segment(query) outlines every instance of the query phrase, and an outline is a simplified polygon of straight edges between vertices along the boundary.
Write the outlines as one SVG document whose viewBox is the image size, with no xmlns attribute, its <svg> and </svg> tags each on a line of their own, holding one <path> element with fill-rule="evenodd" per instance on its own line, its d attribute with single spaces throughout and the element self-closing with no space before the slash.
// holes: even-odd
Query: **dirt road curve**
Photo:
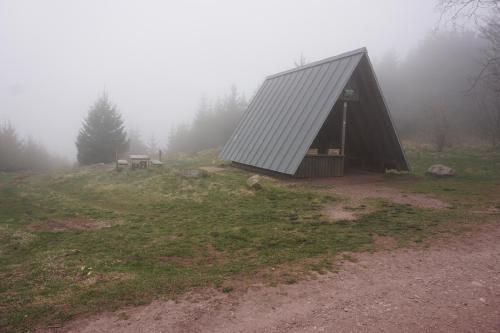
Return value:
<svg viewBox="0 0 500 333">
<path fill-rule="evenodd" d="M 340 273 L 321 276 L 317 279 L 279 287 L 252 287 L 249 291 L 226 294 L 213 292 L 202 295 L 191 295 L 176 303 L 172 301 L 155 302 L 147 306 L 127 309 L 69 323 L 57 332 L 500 332 L 500 223 L 472 234 L 437 243 L 426 249 L 401 249 L 370 254 L 356 254 L 357 262 L 345 262 Z"/>
</svg>

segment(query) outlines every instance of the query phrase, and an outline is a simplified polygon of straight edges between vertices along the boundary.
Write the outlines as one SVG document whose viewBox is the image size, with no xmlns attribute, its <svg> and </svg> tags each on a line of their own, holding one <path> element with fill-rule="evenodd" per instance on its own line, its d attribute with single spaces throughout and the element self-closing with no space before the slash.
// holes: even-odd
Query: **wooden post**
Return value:
<svg viewBox="0 0 500 333">
<path fill-rule="evenodd" d="M 345 142 L 346 124 L 346 120 L 347 108 L 348 104 L 347 101 L 344 101 L 343 105 L 342 124 L 341 143 L 341 155 L 345 156 Z"/>
<path fill-rule="evenodd" d="M 159 153 L 159 160 L 161 163 L 162 159 L 162 151 L 160 148 Z"/>
</svg>

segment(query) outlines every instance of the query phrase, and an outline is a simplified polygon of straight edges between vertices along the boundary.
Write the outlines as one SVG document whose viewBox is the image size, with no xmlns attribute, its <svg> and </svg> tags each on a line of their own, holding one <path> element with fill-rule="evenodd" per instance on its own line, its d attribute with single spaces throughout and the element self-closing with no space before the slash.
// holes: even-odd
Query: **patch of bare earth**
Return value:
<svg viewBox="0 0 500 333">
<path fill-rule="evenodd" d="M 441 200 L 422 194 L 414 194 L 404 193 L 394 187 L 389 187 L 382 174 L 364 173 L 362 174 L 348 175 L 343 177 L 316 179 L 312 181 L 313 185 L 328 187 L 327 192 L 346 198 L 346 202 L 342 203 L 335 203 L 325 206 L 324 214 L 333 220 L 355 220 L 358 216 L 369 212 L 369 208 L 362 204 L 365 199 L 376 198 L 382 198 L 398 204 L 406 204 L 422 208 L 437 209 L 443 209 L 449 207 L 449 204 Z M 356 214 L 353 209 L 357 210 Z"/>
<path fill-rule="evenodd" d="M 496 207 L 486 207 L 484 208 L 472 211 L 473 213 L 482 214 L 500 214 L 500 209 Z"/>
<path fill-rule="evenodd" d="M 215 166 L 204 166 L 199 168 L 199 169 L 203 170 L 209 173 L 218 173 L 223 172 L 228 170 L 227 168 Z"/>
<path fill-rule="evenodd" d="M 374 246 L 376 250 L 391 250 L 396 248 L 398 244 L 397 243 L 396 239 L 394 237 L 388 236 L 375 235 L 374 238 Z"/>
<path fill-rule="evenodd" d="M 332 191 L 337 194 L 348 197 L 353 203 L 358 204 L 363 200 L 369 198 L 383 198 L 399 204 L 408 204 L 417 207 L 439 209 L 449 207 L 449 204 L 441 200 L 422 194 L 410 194 L 401 192 L 399 189 L 388 186 L 382 174 L 369 174 L 349 175 L 339 178 L 331 178 L 324 180 L 329 184 L 333 185 Z"/>
<path fill-rule="evenodd" d="M 383 198 L 399 204 L 407 204 L 418 207 L 425 208 L 441 209 L 449 207 L 449 205 L 441 200 L 422 194 L 407 194 L 403 193 L 397 189 L 384 186 L 383 185 L 367 183 L 368 184 L 362 184 L 347 186 L 338 186 L 333 191 L 338 194 L 349 197 L 354 203 L 358 203 L 367 198 Z"/>
<path fill-rule="evenodd" d="M 324 212 L 328 217 L 334 221 L 338 221 L 343 220 L 352 221 L 357 219 L 357 217 L 354 211 L 350 210 L 347 208 L 341 203 L 335 203 L 333 204 L 327 205 L 324 210 Z"/>
<path fill-rule="evenodd" d="M 89 230 L 105 228 L 110 227 L 118 223 L 116 221 L 104 220 L 78 219 L 66 219 L 62 220 L 58 219 L 49 219 L 49 220 L 33 223 L 28 226 L 29 229 L 33 231 L 59 231 L 82 230 Z"/>
<path fill-rule="evenodd" d="M 384 332 L 500 332 L 500 222 L 475 232 L 434 244 L 427 248 L 401 248 L 391 251 L 354 254 L 356 260 L 346 260 L 338 274 L 331 273 L 294 284 L 275 287 L 257 286 L 227 294 L 214 291 L 190 294 L 176 301 L 155 301 L 149 305 L 123 309 L 119 311 L 73 321 L 60 328 L 48 329 L 44 332 Z"/>
</svg>

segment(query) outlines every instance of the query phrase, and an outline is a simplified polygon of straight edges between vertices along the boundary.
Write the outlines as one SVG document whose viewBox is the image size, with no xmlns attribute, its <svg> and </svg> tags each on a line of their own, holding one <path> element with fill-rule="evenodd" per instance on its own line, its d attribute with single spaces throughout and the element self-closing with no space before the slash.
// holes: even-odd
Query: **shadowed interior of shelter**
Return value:
<svg viewBox="0 0 500 333">
<path fill-rule="evenodd" d="M 344 166 L 339 171 L 347 172 L 359 170 L 366 170 L 382 172 L 388 169 L 401 169 L 405 167 L 396 161 L 402 160 L 397 151 L 390 147 L 398 143 L 398 139 L 392 129 L 387 126 L 391 124 L 389 113 L 385 112 L 382 97 L 377 89 L 370 89 L 375 79 L 367 67 L 370 66 L 367 59 L 363 57 L 346 87 L 351 88 L 357 92 L 360 100 L 347 102 L 345 142 L 345 149 L 342 153 L 342 128 L 344 100 L 339 99 L 335 104 L 323 125 L 314 140 L 305 159 L 324 160 L 329 159 L 341 161 L 343 156 Z M 299 176 L 306 176 L 307 172 L 302 170 L 307 162 L 303 161 L 297 172 Z M 322 174 L 329 175 L 327 171 L 318 171 Z"/>
</svg>

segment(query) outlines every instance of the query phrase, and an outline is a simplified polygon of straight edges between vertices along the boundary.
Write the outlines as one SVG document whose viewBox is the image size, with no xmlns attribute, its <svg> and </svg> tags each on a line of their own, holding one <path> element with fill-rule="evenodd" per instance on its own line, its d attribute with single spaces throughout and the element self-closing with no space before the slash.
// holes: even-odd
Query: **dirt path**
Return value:
<svg viewBox="0 0 500 333">
<path fill-rule="evenodd" d="M 436 243 L 428 248 L 399 249 L 374 253 L 355 254 L 357 262 L 345 262 L 339 274 L 320 275 L 318 279 L 276 287 L 253 286 L 246 292 L 191 294 L 178 301 L 158 301 L 146 306 L 131 308 L 90 318 L 73 321 L 56 332 L 393 332 L 500 332 L 500 222 L 475 233 Z"/>
</svg>

